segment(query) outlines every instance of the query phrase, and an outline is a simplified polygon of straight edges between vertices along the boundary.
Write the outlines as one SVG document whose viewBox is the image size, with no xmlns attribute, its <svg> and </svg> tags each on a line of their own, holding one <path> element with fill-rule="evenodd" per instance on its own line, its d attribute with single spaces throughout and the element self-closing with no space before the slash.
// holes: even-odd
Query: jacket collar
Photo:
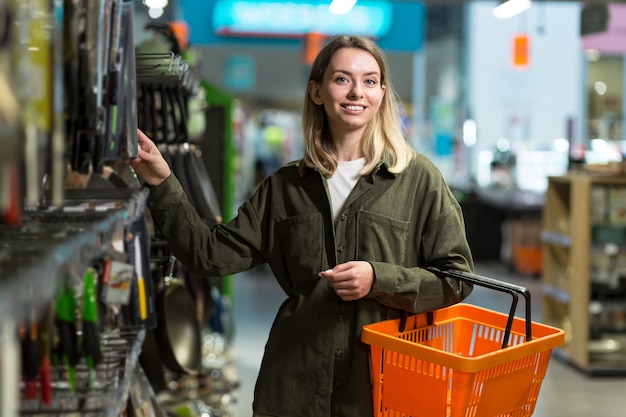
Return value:
<svg viewBox="0 0 626 417">
<path fill-rule="evenodd" d="M 376 175 L 379 175 L 395 177 L 397 176 L 397 174 L 389 172 L 388 167 L 388 162 L 386 157 L 377 164 L 372 172 L 366 176 L 370 182 L 373 182 Z M 298 165 L 298 174 L 302 179 L 307 173 L 314 172 L 318 172 L 319 170 L 312 167 L 308 167 L 304 166 L 304 160 L 302 159 L 294 163 Z"/>
</svg>

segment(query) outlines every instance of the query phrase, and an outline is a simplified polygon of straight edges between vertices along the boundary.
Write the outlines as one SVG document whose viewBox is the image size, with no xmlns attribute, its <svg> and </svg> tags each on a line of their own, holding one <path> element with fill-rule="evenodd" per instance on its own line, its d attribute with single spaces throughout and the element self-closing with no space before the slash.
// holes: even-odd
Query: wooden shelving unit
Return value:
<svg viewBox="0 0 626 417">
<path fill-rule="evenodd" d="M 620 225 L 613 214 L 621 207 L 615 207 L 616 197 L 623 190 L 626 195 L 626 176 L 583 173 L 572 173 L 564 176 L 550 177 L 543 211 L 542 230 L 542 247 L 543 319 L 546 323 L 562 328 L 566 331 L 565 344 L 554 353 L 589 374 L 626 374 L 626 326 L 618 325 L 618 317 L 626 317 L 626 298 L 619 293 L 625 289 L 626 281 L 619 281 L 620 287 L 611 286 L 611 297 L 599 296 L 597 289 L 600 276 L 596 267 L 599 258 L 605 257 L 612 262 L 621 257 L 626 258 L 626 232 L 622 233 L 625 223 Z M 608 317 L 616 322 L 612 326 L 598 325 L 599 317 Z M 600 238 L 597 233 L 599 226 L 615 236 Z M 598 210 L 606 210 L 606 220 L 599 220 Z M 613 264 L 608 264 L 610 269 L 616 272 Z M 599 200 L 598 195 L 607 197 Z M 604 253 L 610 249 L 610 255 Z"/>
</svg>

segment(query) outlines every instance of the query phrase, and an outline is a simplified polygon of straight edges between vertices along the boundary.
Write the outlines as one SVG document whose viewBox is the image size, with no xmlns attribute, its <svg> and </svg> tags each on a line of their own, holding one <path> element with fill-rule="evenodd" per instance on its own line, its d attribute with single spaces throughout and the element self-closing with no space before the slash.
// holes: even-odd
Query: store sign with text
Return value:
<svg viewBox="0 0 626 417">
<path fill-rule="evenodd" d="M 386 35 L 389 31 L 392 19 L 392 8 L 389 1 L 359 1 L 348 14 L 339 15 L 331 13 L 328 0 L 265 1 L 261 0 L 216 0 L 212 17 L 212 26 L 215 33 L 224 36 L 259 36 L 282 37 L 299 37 L 307 33 L 313 32 L 331 35 L 338 33 L 356 33 L 367 36 L 379 38 Z"/>
<path fill-rule="evenodd" d="M 325 36 L 333 36 L 339 34 L 348 34 L 363 35 L 375 39 L 380 47 L 387 51 L 404 52 L 419 51 L 425 41 L 426 7 L 421 1 L 405 0 L 358 0 L 349 13 L 337 15 L 330 12 L 331 0 L 179 0 L 180 20 L 185 20 L 190 29 L 190 44 L 195 45 L 213 45 L 227 47 L 231 45 L 293 47 L 301 48 L 303 39 L 313 33 Z"/>
</svg>

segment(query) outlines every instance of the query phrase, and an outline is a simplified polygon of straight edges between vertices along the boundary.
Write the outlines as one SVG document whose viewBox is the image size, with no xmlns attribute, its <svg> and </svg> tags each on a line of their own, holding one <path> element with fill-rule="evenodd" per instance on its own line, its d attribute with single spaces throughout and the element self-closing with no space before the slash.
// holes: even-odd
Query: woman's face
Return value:
<svg viewBox="0 0 626 417">
<path fill-rule="evenodd" d="M 326 69 L 321 84 L 311 81 L 309 87 L 309 93 L 312 99 L 316 104 L 324 106 L 328 118 L 329 126 L 334 135 L 351 133 L 355 131 L 363 131 L 367 125 L 375 116 L 380 106 L 386 89 L 381 83 L 381 77 L 380 68 L 375 58 L 369 53 L 363 50 L 355 48 L 342 48 L 335 53 Z"/>
</svg>

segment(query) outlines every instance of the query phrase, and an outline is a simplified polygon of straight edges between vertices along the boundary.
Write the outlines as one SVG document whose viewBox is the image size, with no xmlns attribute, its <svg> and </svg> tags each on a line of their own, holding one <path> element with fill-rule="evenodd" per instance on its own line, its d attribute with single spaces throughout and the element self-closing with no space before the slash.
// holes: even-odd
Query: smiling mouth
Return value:
<svg viewBox="0 0 626 417">
<path fill-rule="evenodd" d="M 342 107 L 348 110 L 355 111 L 361 111 L 365 109 L 365 107 L 364 106 L 350 105 L 342 105 Z"/>
</svg>

